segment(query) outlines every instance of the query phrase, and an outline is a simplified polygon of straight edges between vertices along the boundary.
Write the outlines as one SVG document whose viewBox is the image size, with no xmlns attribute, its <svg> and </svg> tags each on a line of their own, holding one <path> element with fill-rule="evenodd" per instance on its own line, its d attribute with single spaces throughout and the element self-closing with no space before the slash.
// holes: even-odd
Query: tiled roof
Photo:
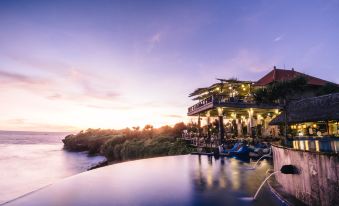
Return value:
<svg viewBox="0 0 339 206">
<path fill-rule="evenodd" d="M 287 70 L 274 68 L 274 69 L 267 74 L 256 82 L 256 85 L 259 86 L 264 86 L 276 81 L 279 81 L 290 80 L 296 77 L 300 76 L 304 76 L 308 80 L 308 84 L 310 85 L 314 85 L 321 86 L 327 84 L 325 83 L 330 83 L 330 82 L 302 73 L 298 72 L 293 69 L 291 70 Z"/>
</svg>

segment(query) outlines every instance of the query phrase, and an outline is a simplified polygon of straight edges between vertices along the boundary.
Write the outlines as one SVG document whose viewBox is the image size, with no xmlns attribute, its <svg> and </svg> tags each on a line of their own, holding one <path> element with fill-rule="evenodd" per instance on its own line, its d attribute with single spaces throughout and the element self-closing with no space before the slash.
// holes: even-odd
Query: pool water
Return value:
<svg viewBox="0 0 339 206">
<path fill-rule="evenodd" d="M 258 168 L 254 170 L 247 169 L 255 163 L 250 162 L 246 162 L 233 158 L 222 158 L 216 159 L 212 157 L 192 155 L 185 155 L 181 156 L 174 156 L 146 159 L 117 164 L 82 173 L 63 180 L 50 186 L 15 200 L 5 205 L 109 205 L 280 205 L 280 203 L 270 191 L 266 185 L 255 201 L 246 200 L 246 197 L 252 197 L 265 177 L 265 172 L 272 167 L 271 163 L 267 160 L 263 160 Z"/>
<path fill-rule="evenodd" d="M 288 146 L 295 149 L 308 151 L 319 152 L 335 153 L 339 153 L 339 138 L 335 138 L 324 137 L 320 138 L 301 138 L 287 142 L 287 146 Z"/>
</svg>

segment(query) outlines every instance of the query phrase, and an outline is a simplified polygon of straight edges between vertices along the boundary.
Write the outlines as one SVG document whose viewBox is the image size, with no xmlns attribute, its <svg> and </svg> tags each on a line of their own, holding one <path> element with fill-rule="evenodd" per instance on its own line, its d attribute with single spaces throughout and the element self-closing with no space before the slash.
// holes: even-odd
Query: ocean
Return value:
<svg viewBox="0 0 339 206">
<path fill-rule="evenodd" d="M 100 162 L 105 160 L 105 158 L 101 156 L 95 156 L 89 157 L 86 152 L 68 152 L 63 149 L 62 139 L 69 133 L 34 132 L 10 131 L 0 131 L 0 204 L 19 197 L 38 189 L 54 183 L 62 179 L 85 171 L 90 167 Z"/>
</svg>

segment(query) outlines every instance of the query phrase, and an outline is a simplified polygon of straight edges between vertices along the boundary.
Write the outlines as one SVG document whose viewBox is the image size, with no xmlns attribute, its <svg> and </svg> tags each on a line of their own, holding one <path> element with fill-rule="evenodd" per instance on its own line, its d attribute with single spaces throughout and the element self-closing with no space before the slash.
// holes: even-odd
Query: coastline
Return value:
<svg viewBox="0 0 339 206">
<path fill-rule="evenodd" d="M 102 161 L 90 166 L 86 171 L 88 171 L 100 168 L 106 166 L 113 164 L 115 163 L 110 163 L 106 160 L 105 160 L 103 161 Z"/>
</svg>

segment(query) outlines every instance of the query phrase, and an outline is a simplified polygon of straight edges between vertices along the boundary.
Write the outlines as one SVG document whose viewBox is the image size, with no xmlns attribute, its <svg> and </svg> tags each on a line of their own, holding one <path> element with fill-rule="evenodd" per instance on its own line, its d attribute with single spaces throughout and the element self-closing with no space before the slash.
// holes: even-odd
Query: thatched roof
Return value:
<svg viewBox="0 0 339 206">
<path fill-rule="evenodd" d="M 292 102 L 288 105 L 287 114 L 288 123 L 294 123 L 309 122 L 318 121 L 335 120 L 339 120 L 339 93 L 334 93 L 332 94 L 304 99 Z M 284 124 L 285 120 L 285 113 L 283 112 L 270 122 L 271 125 Z"/>
<path fill-rule="evenodd" d="M 208 87 L 200 88 L 196 89 L 196 90 L 189 94 L 189 97 L 196 97 L 192 99 L 194 100 L 198 100 L 203 99 L 215 93 L 219 93 L 214 90 L 218 88 L 220 89 L 224 87 L 228 87 L 229 84 L 251 84 L 255 82 L 247 81 L 241 81 L 234 78 L 230 78 L 232 79 L 216 79 L 220 81 L 220 82 L 214 84 Z"/>
</svg>

